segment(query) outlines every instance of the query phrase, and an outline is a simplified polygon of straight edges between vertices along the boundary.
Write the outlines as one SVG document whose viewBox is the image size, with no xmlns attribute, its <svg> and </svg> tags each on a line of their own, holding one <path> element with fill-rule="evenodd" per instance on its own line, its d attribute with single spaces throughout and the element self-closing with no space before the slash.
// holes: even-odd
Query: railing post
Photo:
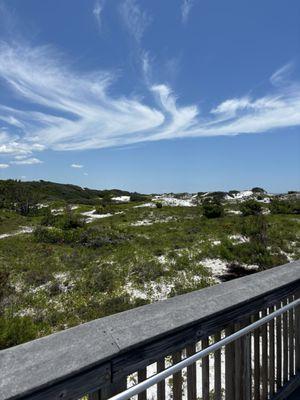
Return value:
<svg viewBox="0 0 300 400">
<path fill-rule="evenodd" d="M 300 373 L 300 306 L 297 306 L 295 310 L 295 349 L 296 373 Z M 296 298 L 299 299 L 300 297 L 300 292 L 298 292 Z"/>
<path fill-rule="evenodd" d="M 127 388 L 127 376 L 125 376 L 113 383 L 102 388 L 99 392 L 100 398 L 95 397 L 95 400 L 104 400 L 108 399 L 113 396 L 126 390 Z"/>
<path fill-rule="evenodd" d="M 166 392 L 165 387 L 165 380 L 163 380 L 157 384 L 157 399 L 160 400 L 165 400 L 166 395 L 165 397 Z M 165 368 L 165 358 L 161 358 L 157 363 L 157 371 L 158 373 L 163 371 Z"/>
<path fill-rule="evenodd" d="M 173 399 L 176 400 L 181 400 L 182 398 L 182 372 L 175 372 L 173 376 Z M 175 364 L 181 361 L 182 357 L 181 352 L 180 350 L 172 355 L 172 360 L 174 365 Z"/>
<path fill-rule="evenodd" d="M 221 385 L 221 375 L 222 371 L 221 370 L 221 349 L 216 351 L 215 350 L 214 357 L 214 388 L 215 392 L 214 396 L 215 396 L 214 400 L 222 400 Z M 214 335 L 214 339 L 216 343 L 217 342 L 221 340 L 221 332 L 219 332 Z"/>
<path fill-rule="evenodd" d="M 275 323 L 274 319 L 271 320 L 269 324 L 269 367 L 268 376 L 270 388 L 270 397 L 274 396 L 275 390 Z M 274 312 L 275 308 L 276 307 L 272 306 L 268 309 L 270 313 Z"/>
<path fill-rule="evenodd" d="M 253 392 L 254 394 L 254 400 L 259 400 L 260 398 L 260 331 L 261 330 L 257 329 L 253 332 L 254 342 L 254 352 L 253 350 L 254 358 L 254 374 L 253 372 L 254 378 L 254 384 L 253 382 L 254 388 Z M 257 321 L 259 318 L 259 314 L 255 314 L 253 317 L 253 322 Z"/>
<path fill-rule="evenodd" d="M 190 400 L 196 400 L 197 398 L 197 390 L 196 371 L 196 363 L 193 364 L 187 367 L 187 399 Z M 187 357 L 192 356 L 196 351 L 196 344 L 192 344 L 186 347 L 186 349 Z"/>
<path fill-rule="evenodd" d="M 139 383 L 147 379 L 147 369 L 146 367 L 141 369 L 138 372 L 138 381 Z M 146 391 L 142 391 L 138 396 L 138 400 L 146 400 Z"/>
<path fill-rule="evenodd" d="M 209 356 L 207 356 L 202 359 L 202 396 L 203 400 L 209 400 Z M 202 340 L 202 349 L 203 349 L 209 346 L 209 339 L 208 337 Z"/>
<path fill-rule="evenodd" d="M 277 393 L 279 390 L 282 386 L 282 317 L 281 315 L 277 317 L 276 318 L 276 387 Z M 276 309 L 280 309 L 281 308 L 281 304 L 280 302 L 276 304 Z"/>
<path fill-rule="evenodd" d="M 225 399 L 228 400 L 235 400 L 235 347 L 234 343 L 230 343 L 232 344 L 228 344 L 225 348 Z M 235 326 L 231 325 L 225 329 L 225 335 L 228 336 L 234 333 L 234 327 Z"/>
<path fill-rule="evenodd" d="M 238 339 L 234 342 L 235 346 L 235 399 L 240 400 L 250 400 L 251 396 L 251 347 L 250 334 Z M 240 330 L 248 324 L 244 323 L 240 323 L 236 325 L 236 330 Z"/>
<path fill-rule="evenodd" d="M 243 339 L 243 346 L 244 348 L 243 353 L 244 357 L 243 370 L 243 399 L 246 400 L 250 400 L 251 398 L 251 334 L 247 334 Z"/>
<path fill-rule="evenodd" d="M 267 400 L 268 396 L 268 345 L 267 328 L 267 324 L 266 324 L 262 326 L 261 331 L 261 342 L 262 352 L 261 373 L 261 399 L 263 400 Z M 267 311 L 265 308 L 262 312 L 262 317 L 268 316 L 267 315 Z"/>
</svg>

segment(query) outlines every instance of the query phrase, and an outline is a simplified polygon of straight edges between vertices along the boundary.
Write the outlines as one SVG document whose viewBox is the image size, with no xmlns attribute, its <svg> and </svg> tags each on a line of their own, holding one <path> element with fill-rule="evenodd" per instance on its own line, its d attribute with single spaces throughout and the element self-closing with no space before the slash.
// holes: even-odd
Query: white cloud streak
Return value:
<svg viewBox="0 0 300 400">
<path fill-rule="evenodd" d="M 292 82 L 286 86 L 275 85 L 270 93 L 258 98 L 247 96 L 229 99 L 217 105 L 205 116 L 196 105 L 183 106 L 179 104 L 177 97 L 166 84 L 149 85 L 150 92 L 156 101 L 156 107 L 151 107 L 139 99 L 124 96 L 116 97 L 109 94 L 109 89 L 115 78 L 112 73 L 97 72 L 86 74 L 75 72 L 65 64 L 53 50 L 47 47 L 37 48 L 23 47 L 13 47 L 3 44 L 0 47 L 0 78 L 5 84 L 5 89 L 11 91 L 19 100 L 20 107 L 16 108 L 0 105 L 0 154 L 13 157 L 15 164 L 26 164 L 25 160 L 35 159 L 32 155 L 45 149 L 71 151 L 130 145 L 142 142 L 176 138 L 233 135 L 245 133 L 257 133 L 300 125 L 300 85 Z M 145 61 L 145 74 L 148 68 L 146 56 Z"/>
<path fill-rule="evenodd" d="M 102 27 L 102 14 L 104 6 L 104 0 L 96 0 L 96 1 L 93 8 L 92 12 L 95 18 L 97 25 L 97 26 L 99 30 L 100 31 Z"/>
<path fill-rule="evenodd" d="M 79 169 L 83 168 L 84 166 L 80 164 L 74 163 L 70 165 L 72 168 Z"/>
<path fill-rule="evenodd" d="M 182 2 L 181 9 L 181 13 L 182 21 L 184 24 L 187 23 L 189 16 L 191 10 L 194 4 L 194 0 L 183 0 Z"/>
<path fill-rule="evenodd" d="M 9 164 L 1 163 L 0 164 L 0 169 L 5 169 L 9 167 Z"/>
<path fill-rule="evenodd" d="M 137 0 L 123 0 L 120 9 L 120 13 L 125 26 L 131 36 L 135 39 L 137 43 L 140 43 L 145 31 L 151 22 L 151 17 L 143 10 L 139 6 Z"/>
<path fill-rule="evenodd" d="M 44 162 L 40 160 L 40 159 L 32 157 L 33 158 L 27 158 L 23 159 L 17 156 L 15 160 L 10 162 L 11 164 L 20 165 L 31 165 L 40 164 Z"/>
</svg>

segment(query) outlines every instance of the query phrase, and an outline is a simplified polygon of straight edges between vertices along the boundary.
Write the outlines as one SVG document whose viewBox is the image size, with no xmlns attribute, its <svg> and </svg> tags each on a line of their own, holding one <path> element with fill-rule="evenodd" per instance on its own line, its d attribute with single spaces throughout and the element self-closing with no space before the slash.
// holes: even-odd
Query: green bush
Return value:
<svg viewBox="0 0 300 400">
<path fill-rule="evenodd" d="M 135 192 L 131 194 L 130 199 L 131 202 L 143 202 L 148 200 L 148 197 L 144 195 L 140 194 L 136 192 Z"/>
<path fill-rule="evenodd" d="M 43 210 L 43 215 L 40 223 L 44 226 L 54 226 L 57 219 L 55 215 L 53 214 L 52 213 L 50 208 L 48 207 L 44 209 Z"/>
<path fill-rule="evenodd" d="M 251 200 L 244 201 L 240 206 L 240 211 L 241 211 L 243 216 L 258 215 L 260 215 L 262 212 L 262 208 L 261 204 L 256 201 L 251 199 Z"/>
<path fill-rule="evenodd" d="M 34 237 L 37 242 L 43 243 L 56 244 L 71 243 L 75 243 L 79 240 L 80 236 L 80 231 L 75 229 L 71 230 L 67 230 L 65 231 L 61 229 L 57 228 L 48 228 L 40 226 L 35 229 L 34 233 Z"/>
<path fill-rule="evenodd" d="M 265 193 L 265 190 L 262 188 L 259 187 L 255 187 L 251 189 L 253 193 L 261 193 L 261 194 Z"/>
<path fill-rule="evenodd" d="M 110 228 L 105 228 L 94 226 L 96 227 L 90 227 L 86 229 L 81 231 L 78 242 L 85 247 L 95 248 L 99 248 L 105 245 L 111 245 L 118 244 L 126 240 L 128 240 L 129 236 L 126 236 L 122 233 L 118 231 L 109 229 Z"/>
<path fill-rule="evenodd" d="M 134 263 L 131 269 L 132 276 L 138 283 L 143 284 L 144 282 L 155 281 L 156 279 L 164 274 L 164 269 L 161 263 L 153 261 L 149 261 L 145 260 L 146 261 L 138 262 Z"/>
<path fill-rule="evenodd" d="M 58 217 L 56 224 L 57 227 L 63 229 L 63 230 L 67 230 L 79 228 L 84 226 L 84 221 L 80 216 L 75 214 L 71 212 L 67 212 L 63 215 Z"/>
<path fill-rule="evenodd" d="M 85 224 L 84 220 L 81 216 L 74 213 L 70 210 L 67 207 L 63 215 L 56 215 L 52 214 L 50 209 L 47 210 L 41 220 L 41 225 L 50 227 L 55 227 L 60 229 L 67 230 L 79 228 L 84 226 Z"/>
<path fill-rule="evenodd" d="M 10 273 L 8 269 L 6 269 L 0 271 L 0 316 L 3 310 L 1 306 L 2 300 L 3 300 L 8 297 L 12 290 L 12 288 L 10 284 Z"/>
<path fill-rule="evenodd" d="M 120 278 L 117 273 L 114 269 L 114 265 L 106 263 L 101 265 L 94 266 L 89 272 L 89 278 L 91 289 L 97 292 L 101 292 L 112 293 L 120 284 Z"/>
<path fill-rule="evenodd" d="M 0 350 L 10 347 L 32 340 L 36 338 L 38 333 L 38 329 L 30 317 L 13 317 L 8 319 L 0 316 Z"/>
<path fill-rule="evenodd" d="M 105 210 L 105 206 L 103 205 L 97 205 L 95 208 L 94 214 L 103 214 Z"/>
<path fill-rule="evenodd" d="M 215 218 L 219 218 L 224 216 L 224 209 L 220 202 L 214 201 L 208 201 L 203 204 L 203 214 L 205 217 L 210 219 Z"/>
<path fill-rule="evenodd" d="M 299 214 L 300 212 L 300 200 L 293 201 L 283 200 L 273 199 L 270 204 L 270 212 L 273 214 Z"/>
<path fill-rule="evenodd" d="M 163 206 L 161 202 L 156 202 L 155 205 L 156 203 L 156 208 L 161 209 Z"/>
</svg>

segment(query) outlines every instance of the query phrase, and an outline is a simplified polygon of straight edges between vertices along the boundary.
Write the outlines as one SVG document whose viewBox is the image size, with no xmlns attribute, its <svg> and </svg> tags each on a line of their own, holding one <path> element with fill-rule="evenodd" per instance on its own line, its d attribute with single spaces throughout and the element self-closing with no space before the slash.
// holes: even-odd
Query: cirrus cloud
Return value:
<svg viewBox="0 0 300 400">
<path fill-rule="evenodd" d="M 152 84 L 149 79 L 147 86 L 155 101 L 155 106 L 151 106 L 135 96 L 111 96 L 109 89 L 116 79 L 112 72 L 97 71 L 90 73 L 81 73 L 73 71 L 51 47 L 13 46 L 3 43 L 0 46 L 0 76 L 4 89 L 19 99 L 18 107 L 5 104 L 0 105 L 0 154 L 14 157 L 14 164 L 31 164 L 42 162 L 31 155 L 46 149 L 58 151 L 84 150 L 133 144 L 164 139 L 257 133 L 300 125 L 300 87 L 299 83 L 278 84 L 287 81 L 280 76 L 287 73 L 286 69 L 282 68 L 273 74 L 276 78 L 277 85 L 270 88 L 270 92 L 260 97 L 242 96 L 238 98 L 230 98 L 215 106 L 205 116 L 196 104 L 188 105 L 180 105 L 176 95 L 167 84 Z M 17 159 L 18 155 L 25 158 Z"/>
</svg>

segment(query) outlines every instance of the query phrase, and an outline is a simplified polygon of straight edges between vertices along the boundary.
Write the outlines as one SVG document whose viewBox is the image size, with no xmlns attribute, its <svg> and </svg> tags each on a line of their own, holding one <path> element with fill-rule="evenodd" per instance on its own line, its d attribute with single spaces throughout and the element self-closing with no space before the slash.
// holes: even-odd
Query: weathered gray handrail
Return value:
<svg viewBox="0 0 300 400">
<path fill-rule="evenodd" d="M 112 397 L 110 400 L 126 400 L 140 393 L 183 369 L 214 352 L 246 335 L 286 312 L 287 311 L 300 305 L 300 298 L 291 303 L 258 320 L 253 323 L 226 337 L 204 349 L 168 368 L 163 371 L 158 373 L 143 381 Z"/>
<path fill-rule="evenodd" d="M 125 376 L 148 364 L 160 356 L 170 354 L 176 347 L 181 348 L 195 340 L 215 332 L 217 328 L 222 328 L 230 322 L 236 322 L 255 311 L 274 303 L 278 299 L 293 293 L 300 288 L 300 262 L 298 261 L 218 285 L 100 319 L 0 352 L 0 400 L 28 398 L 35 399 L 75 398 L 118 380 L 121 376 Z"/>
</svg>

